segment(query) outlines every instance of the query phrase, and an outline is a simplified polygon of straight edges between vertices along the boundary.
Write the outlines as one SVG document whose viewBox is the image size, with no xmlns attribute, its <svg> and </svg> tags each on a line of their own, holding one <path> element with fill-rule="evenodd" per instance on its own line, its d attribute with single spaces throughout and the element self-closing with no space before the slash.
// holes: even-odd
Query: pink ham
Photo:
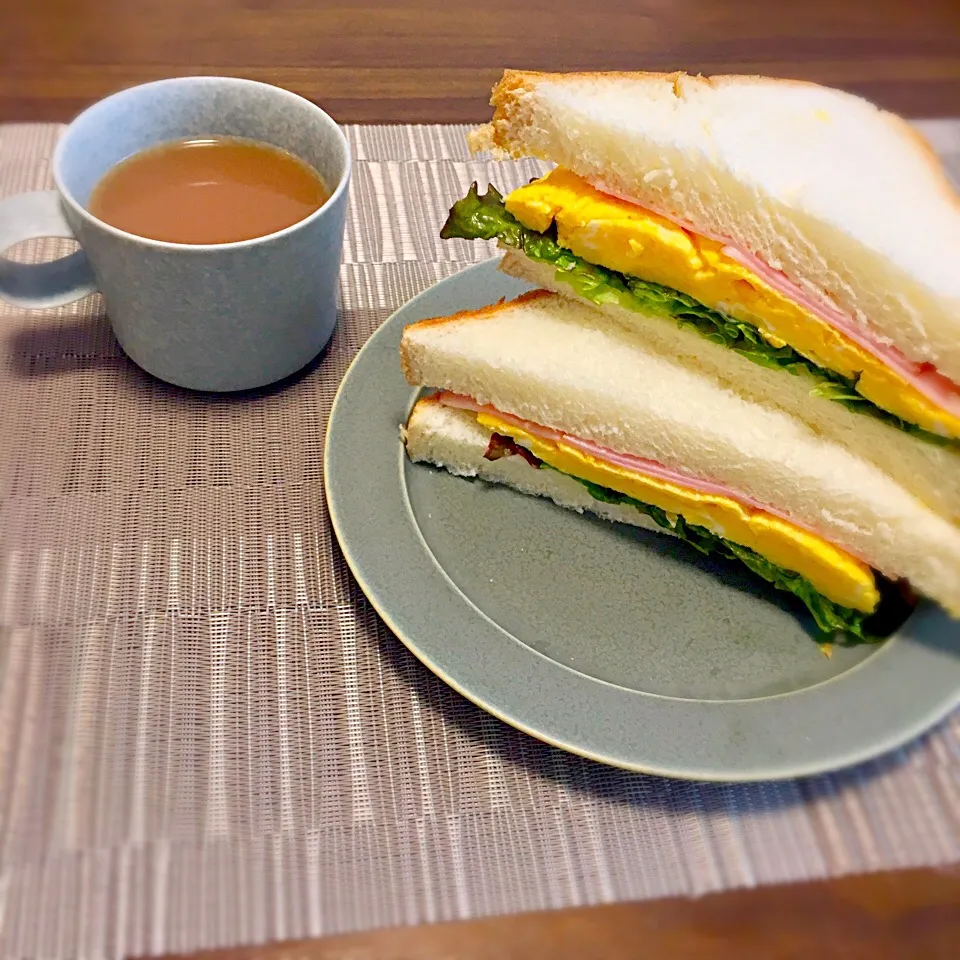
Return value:
<svg viewBox="0 0 960 960">
<path fill-rule="evenodd" d="M 809 296 L 781 272 L 770 267 L 756 256 L 726 245 L 723 252 L 755 273 L 776 290 L 803 306 L 820 319 L 834 327 L 904 379 L 907 383 L 932 402 L 953 414 L 960 416 L 960 388 L 929 364 L 919 364 L 909 360 L 896 346 L 884 342 L 876 335 L 834 307 Z"/>
<path fill-rule="evenodd" d="M 693 224 L 666 211 L 649 205 L 641 205 L 629 197 L 611 190 L 600 180 L 591 184 L 597 189 L 656 214 L 692 233 L 698 234 L 724 244 L 723 252 L 732 259 L 751 270 L 771 287 L 805 308 L 812 314 L 839 331 L 896 373 L 912 387 L 933 403 L 954 415 L 960 416 L 960 387 L 929 364 L 920 364 L 910 360 L 899 349 L 834 306 L 805 292 L 782 272 L 771 267 L 754 254 L 741 250 L 730 244 L 729 238 L 697 229 Z"/>
<path fill-rule="evenodd" d="M 768 513 L 817 536 L 821 535 L 814 529 L 798 522 L 783 512 L 755 500 L 727 486 L 673 470 L 658 462 L 614 451 L 588 440 L 579 438 L 503 412 L 489 405 L 483 406 L 470 397 L 447 391 L 441 391 L 436 395 L 439 402 L 446 406 L 476 413 L 485 412 L 509 425 L 515 426 L 533 435 L 550 442 L 562 442 L 601 462 L 615 465 L 645 476 L 654 477 L 699 493 L 716 495 L 732 500 L 750 511 Z"/>
</svg>

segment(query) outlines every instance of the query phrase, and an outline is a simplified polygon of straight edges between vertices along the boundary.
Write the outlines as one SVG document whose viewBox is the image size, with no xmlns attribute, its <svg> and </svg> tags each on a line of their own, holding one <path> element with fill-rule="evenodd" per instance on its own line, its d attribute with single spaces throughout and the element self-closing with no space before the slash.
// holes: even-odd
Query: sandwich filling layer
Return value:
<svg viewBox="0 0 960 960">
<path fill-rule="evenodd" d="M 441 236 L 492 239 L 555 267 L 557 277 L 584 298 L 598 304 L 613 302 L 635 312 L 669 317 L 763 365 L 811 377 L 811 392 L 881 419 L 932 442 L 951 442 L 960 438 L 960 389 L 928 366 L 913 364 L 891 345 L 880 342 L 833 308 L 811 302 L 776 272 L 726 245 L 722 239 L 707 237 L 626 200 L 602 192 L 562 167 L 503 198 L 492 188 L 482 197 L 474 186 L 453 208 Z"/>
<path fill-rule="evenodd" d="M 862 636 L 862 621 L 876 610 L 881 600 L 876 574 L 868 565 L 774 510 L 719 484 L 675 472 L 661 464 L 626 455 L 519 418 L 459 395 L 441 391 L 435 399 L 444 405 L 472 412 L 492 437 L 487 459 L 519 453 L 534 467 L 554 469 L 584 484 L 595 499 L 633 504 L 705 552 L 722 552 L 741 560 L 770 581 L 799 595 L 808 604 L 822 630 L 842 630 Z M 715 543 L 721 541 L 726 549 L 717 551 Z"/>
</svg>

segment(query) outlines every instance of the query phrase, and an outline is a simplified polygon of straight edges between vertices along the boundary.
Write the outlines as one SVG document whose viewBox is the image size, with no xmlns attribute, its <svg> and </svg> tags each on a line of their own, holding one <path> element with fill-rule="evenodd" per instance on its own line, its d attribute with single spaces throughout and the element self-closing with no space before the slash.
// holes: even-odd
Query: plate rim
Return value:
<svg viewBox="0 0 960 960">
<path fill-rule="evenodd" d="M 769 782 L 817 775 L 863 763 L 907 745 L 947 717 L 960 703 L 960 682 L 953 688 L 952 695 L 919 713 L 913 723 L 890 730 L 886 736 L 838 754 L 794 765 L 788 760 L 761 768 L 695 771 L 690 767 L 681 767 L 627 759 L 586 747 L 567 737 L 561 737 L 504 710 L 444 669 L 409 632 L 383 601 L 382 590 L 365 575 L 363 559 L 356 557 L 340 509 L 331 468 L 333 443 L 337 433 L 338 413 L 358 371 L 389 335 L 417 318 L 402 319 L 438 293 L 489 273 L 505 282 L 518 283 L 495 270 L 500 258 L 496 257 L 469 265 L 427 287 L 392 312 L 359 349 L 345 371 L 331 405 L 323 446 L 324 492 L 333 531 L 352 576 L 383 623 L 426 668 L 471 703 L 510 726 L 555 748 L 617 769 L 675 779 L 704 782 Z M 896 636 L 885 644 L 885 649 L 843 673 L 798 690 L 763 697 L 726 700 L 704 700 L 696 698 L 676 698 L 614 685 L 554 660 L 511 635 L 491 620 L 453 583 L 423 537 L 411 515 L 412 529 L 420 541 L 429 560 L 452 586 L 460 599 L 490 623 L 492 629 L 509 637 L 529 653 L 564 672 L 590 683 L 606 685 L 635 697 L 681 704 L 729 707 L 808 696 L 815 690 L 840 687 L 850 674 L 859 674 L 877 659 L 883 660 L 886 650 L 902 646 Z M 944 621 L 947 615 L 927 604 L 927 618 Z M 402 480 L 404 460 L 397 424 L 399 476 Z M 410 405 L 418 389 L 405 384 Z M 408 515 L 410 511 L 405 485 L 401 484 Z M 398 360 L 396 366 L 398 381 L 403 382 Z M 420 311 L 425 318 L 436 314 L 432 311 Z M 498 290 L 489 303 L 503 295 Z M 954 634 L 960 634 L 960 626 L 954 625 Z M 909 623 L 923 616 L 919 611 Z"/>
</svg>

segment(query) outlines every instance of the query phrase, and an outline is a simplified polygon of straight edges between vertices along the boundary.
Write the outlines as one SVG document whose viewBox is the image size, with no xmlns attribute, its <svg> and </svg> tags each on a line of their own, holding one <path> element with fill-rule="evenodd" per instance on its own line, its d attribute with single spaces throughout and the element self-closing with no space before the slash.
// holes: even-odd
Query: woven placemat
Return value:
<svg viewBox="0 0 960 960">
<path fill-rule="evenodd" d="M 243 399 L 198 397 L 157 383 L 124 359 L 95 297 L 63 309 L 29 313 L 0 304 L 0 951 L 6 956 L 117 957 L 678 893 L 960 860 L 960 714 L 903 751 L 836 775 L 786 783 L 727 786 L 673 782 L 609 769 L 543 745 L 479 711 L 426 671 L 381 624 L 344 567 L 325 509 L 321 461 L 325 424 L 336 387 L 356 350 L 387 315 L 415 293 L 493 252 L 485 245 L 437 240 L 448 205 L 473 178 L 511 188 L 539 172 L 536 163 L 490 163 L 468 157 L 462 127 L 348 127 L 356 163 L 342 277 L 342 317 L 323 361 L 295 383 Z M 0 126 L 0 195 L 47 186 L 56 125 Z M 923 126 L 960 175 L 959 122 Z M 22 245 L 17 255 L 40 259 L 65 249 L 61 240 Z"/>
</svg>

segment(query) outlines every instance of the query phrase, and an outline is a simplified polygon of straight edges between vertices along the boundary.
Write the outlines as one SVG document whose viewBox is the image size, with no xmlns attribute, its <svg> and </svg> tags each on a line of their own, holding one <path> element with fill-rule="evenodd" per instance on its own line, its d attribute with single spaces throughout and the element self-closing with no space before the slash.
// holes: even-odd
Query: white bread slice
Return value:
<svg viewBox="0 0 960 960">
<path fill-rule="evenodd" d="M 623 452 L 658 461 L 671 468 L 720 483 L 780 511 L 894 579 L 903 578 L 956 615 L 960 615 L 960 530 L 925 506 L 880 469 L 784 412 L 749 400 L 672 359 L 653 354 L 640 337 L 596 310 L 545 291 L 536 291 L 511 302 L 413 324 L 403 331 L 400 360 L 409 383 L 454 391 L 504 411 Z"/>
<path fill-rule="evenodd" d="M 851 412 L 838 403 L 810 395 L 812 384 L 808 379 L 757 365 L 734 351 L 706 340 L 694 331 L 666 318 L 646 315 L 611 304 L 599 306 L 578 296 L 570 285 L 558 279 L 554 267 L 530 259 L 520 252 L 506 247 L 499 269 L 506 273 L 601 311 L 613 320 L 633 331 L 651 353 L 674 360 L 682 366 L 715 378 L 721 384 L 746 399 L 783 410 L 807 424 L 814 431 L 877 466 L 930 507 L 954 524 L 960 524 L 960 454 L 952 448 L 925 442 L 875 418 Z"/>
<path fill-rule="evenodd" d="M 505 484 L 527 494 L 547 497 L 559 505 L 582 513 L 586 511 L 612 521 L 623 522 L 657 532 L 673 534 L 633 507 L 604 503 L 593 498 L 582 484 L 555 470 L 533 470 L 521 456 L 510 456 L 491 461 L 484 458 L 491 434 L 490 430 L 482 427 L 471 413 L 444 406 L 431 397 L 425 397 L 417 402 L 403 431 L 403 439 L 410 459 L 415 462 L 426 462 L 442 467 L 459 476 L 478 477 L 490 482 Z"/>
<path fill-rule="evenodd" d="M 853 95 L 812 84 L 745 76 L 692 77 L 682 73 L 556 74 L 507 71 L 492 93 L 493 122 L 471 136 L 471 147 L 542 158 L 566 167 L 605 189 L 687 221 L 700 231 L 719 234 L 780 270 L 810 294 L 827 299 L 898 346 L 912 360 L 931 363 L 957 383 L 960 378 L 960 202 L 935 154 L 906 122 Z"/>
</svg>

